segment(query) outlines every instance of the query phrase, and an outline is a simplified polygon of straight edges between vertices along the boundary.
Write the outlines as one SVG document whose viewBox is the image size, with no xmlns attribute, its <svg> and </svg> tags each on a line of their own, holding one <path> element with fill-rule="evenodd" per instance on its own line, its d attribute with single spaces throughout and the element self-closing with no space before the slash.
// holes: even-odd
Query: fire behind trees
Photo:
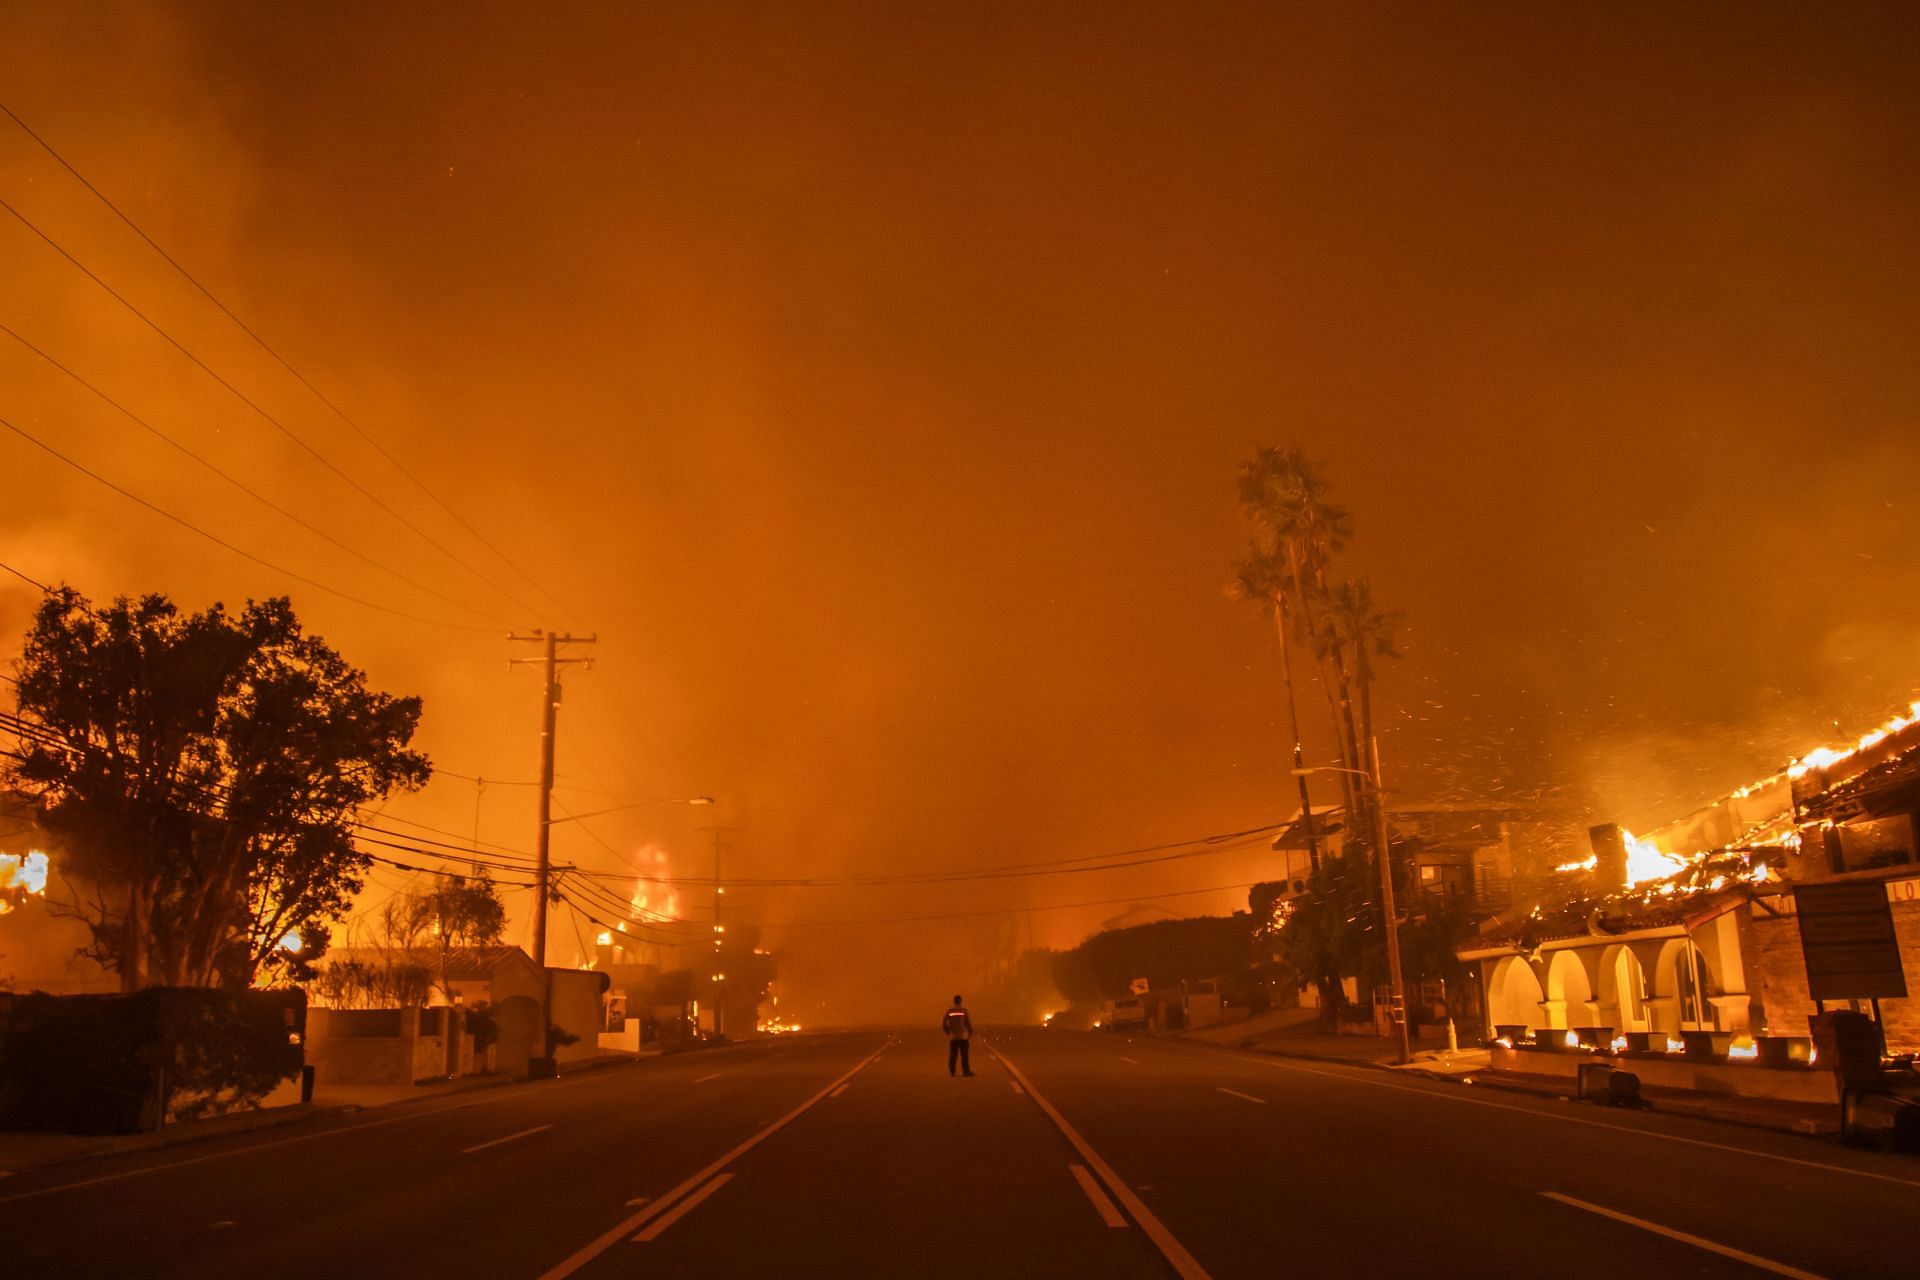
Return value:
<svg viewBox="0 0 1920 1280">
<path fill-rule="evenodd" d="M 36 613 L 19 665 L 17 697 L 25 732 L 13 782 L 44 806 L 44 823 L 60 842 L 58 869 L 77 892 L 66 906 L 92 930 L 91 956 L 118 973 L 125 992 L 152 985 L 245 987 L 273 967 L 297 967 L 324 944 L 328 923 L 341 917 L 362 885 L 371 861 L 352 842 L 354 811 L 397 791 L 419 789 L 430 775 L 428 758 L 409 747 L 421 714 L 421 701 L 368 688 L 364 674 L 318 637 L 306 634 L 285 598 L 250 603 L 236 615 L 219 605 L 188 615 L 161 594 L 95 608 L 70 588 L 51 593 Z"/>
</svg>

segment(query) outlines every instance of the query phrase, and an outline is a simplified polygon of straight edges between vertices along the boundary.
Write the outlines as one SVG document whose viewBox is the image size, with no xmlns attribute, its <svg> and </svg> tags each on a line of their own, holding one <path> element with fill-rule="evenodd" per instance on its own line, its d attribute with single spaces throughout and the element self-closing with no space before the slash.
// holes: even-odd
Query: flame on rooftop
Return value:
<svg viewBox="0 0 1920 1280">
<path fill-rule="evenodd" d="M 1793 761 L 1787 769 L 1788 777 L 1798 778 L 1811 771 L 1826 769 L 1858 753 L 1872 748 L 1894 734 L 1920 723 L 1920 700 L 1909 705 L 1906 714 L 1895 717 L 1864 735 L 1851 745 L 1835 747 L 1820 747 Z"/>
</svg>

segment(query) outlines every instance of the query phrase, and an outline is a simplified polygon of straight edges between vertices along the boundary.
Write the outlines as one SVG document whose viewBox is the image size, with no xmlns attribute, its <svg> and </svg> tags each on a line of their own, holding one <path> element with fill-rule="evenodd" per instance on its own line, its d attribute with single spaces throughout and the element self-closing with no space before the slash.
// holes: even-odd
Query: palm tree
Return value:
<svg viewBox="0 0 1920 1280">
<path fill-rule="evenodd" d="M 1343 549 L 1354 528 L 1351 513 L 1331 500 L 1331 490 L 1317 466 L 1301 449 L 1266 446 L 1240 468 L 1239 493 L 1244 508 L 1256 532 L 1256 550 L 1284 567 L 1283 616 L 1294 636 L 1319 658 L 1321 681 L 1342 763 L 1346 769 L 1363 770 L 1363 759 L 1344 653 L 1338 646 L 1323 651 L 1316 638 L 1321 631 L 1320 602 L 1326 592 L 1326 570 L 1333 556 Z M 1348 773 L 1340 775 L 1349 823 L 1364 827 L 1365 812 L 1361 794 Z"/>
<path fill-rule="evenodd" d="M 1288 619 L 1288 576 L 1284 564 L 1273 553 L 1263 550 L 1257 543 L 1249 549 L 1247 558 L 1235 564 L 1235 579 L 1229 586 L 1229 593 L 1236 598 L 1256 604 L 1272 619 L 1282 660 L 1282 670 L 1292 742 L 1292 760 L 1299 792 L 1301 819 L 1306 831 L 1311 870 L 1317 871 L 1320 866 L 1320 846 L 1306 777 L 1295 686 L 1291 662 Z"/>
<path fill-rule="evenodd" d="M 1371 702 L 1371 688 L 1375 673 L 1373 661 L 1377 657 L 1398 658 L 1397 633 L 1402 617 L 1400 610 L 1383 611 L 1376 606 L 1368 579 L 1344 581 L 1327 593 L 1325 600 L 1325 627 L 1321 635 L 1322 648 L 1350 655 L 1359 714 L 1358 728 L 1365 750 L 1363 767 L 1378 786 L 1380 773 Z M 1375 790 L 1374 803 L 1384 803 Z"/>
</svg>

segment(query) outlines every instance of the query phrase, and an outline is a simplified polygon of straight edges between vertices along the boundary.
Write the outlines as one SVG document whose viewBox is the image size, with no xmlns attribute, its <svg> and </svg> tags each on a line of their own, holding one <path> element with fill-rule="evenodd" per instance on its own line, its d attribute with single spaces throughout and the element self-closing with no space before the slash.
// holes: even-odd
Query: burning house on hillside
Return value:
<svg viewBox="0 0 1920 1280">
<path fill-rule="evenodd" d="M 1920 1001 L 1907 993 L 1920 982 L 1920 708 L 1920 704 L 1849 746 L 1822 748 L 1696 812 L 1641 837 L 1610 824 L 1592 829 L 1590 858 L 1563 866 L 1561 892 L 1521 917 L 1494 919 L 1457 953 L 1480 970 L 1487 1035 L 1504 1041 L 1569 1037 L 1594 1046 L 1681 1051 L 1691 1035 L 1735 1056 L 1804 1055 L 1809 1018 L 1820 1005 L 1808 975 L 1798 912 L 1824 886 L 1856 886 L 1843 892 L 1865 896 L 1868 933 L 1875 915 L 1892 923 L 1878 951 L 1881 974 L 1870 1003 L 1892 1053 L 1920 1051 Z"/>
</svg>

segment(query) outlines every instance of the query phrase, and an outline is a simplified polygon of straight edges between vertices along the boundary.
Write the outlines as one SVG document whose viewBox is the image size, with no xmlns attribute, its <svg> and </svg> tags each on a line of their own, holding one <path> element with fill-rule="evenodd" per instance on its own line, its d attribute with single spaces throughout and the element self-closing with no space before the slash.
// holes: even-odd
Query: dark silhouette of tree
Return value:
<svg viewBox="0 0 1920 1280">
<path fill-rule="evenodd" d="M 24 744 L 14 782 L 42 804 L 68 878 L 87 887 L 73 906 L 93 930 L 93 955 L 118 972 L 127 991 L 151 985 L 246 986 L 288 941 L 340 917 L 362 885 L 370 860 L 353 845 L 352 826 L 359 807 L 427 782 L 427 757 L 409 748 L 422 704 L 368 688 L 364 675 L 319 638 L 304 632 L 285 598 L 250 603 L 236 616 L 219 605 L 188 615 L 160 594 L 95 608 L 69 588 L 43 602 L 26 639 L 16 689 L 20 713 L 39 727 Z"/>
</svg>

